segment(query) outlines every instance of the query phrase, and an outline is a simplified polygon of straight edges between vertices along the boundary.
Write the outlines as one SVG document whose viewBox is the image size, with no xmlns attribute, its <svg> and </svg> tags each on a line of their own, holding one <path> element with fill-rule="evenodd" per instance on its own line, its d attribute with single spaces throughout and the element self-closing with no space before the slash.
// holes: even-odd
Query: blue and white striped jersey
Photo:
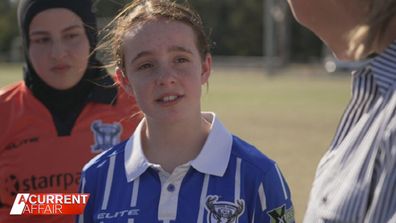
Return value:
<svg viewBox="0 0 396 223">
<path fill-rule="evenodd" d="M 84 214 L 78 217 L 78 223 L 104 222 L 147 223 L 163 222 L 168 223 L 183 223 L 230 222 L 251 223 L 294 222 L 293 206 L 291 201 L 289 188 L 275 162 L 269 159 L 255 148 L 237 137 L 231 135 L 215 117 L 214 113 L 204 113 L 203 116 L 211 122 L 211 130 L 205 143 L 199 155 L 193 160 L 176 168 L 171 175 L 166 172 L 158 165 L 151 163 L 144 156 L 141 145 L 140 136 L 144 120 L 140 124 L 134 134 L 129 140 L 118 145 L 90 161 L 83 169 L 81 187 L 81 191 L 90 195 Z"/>
<path fill-rule="evenodd" d="M 304 221 L 306 223 L 396 223 L 396 40 L 382 53 L 372 59 L 367 67 L 353 74 L 353 91 L 352 99 L 341 121 L 330 149 L 324 156 L 319 163 Z"/>
</svg>

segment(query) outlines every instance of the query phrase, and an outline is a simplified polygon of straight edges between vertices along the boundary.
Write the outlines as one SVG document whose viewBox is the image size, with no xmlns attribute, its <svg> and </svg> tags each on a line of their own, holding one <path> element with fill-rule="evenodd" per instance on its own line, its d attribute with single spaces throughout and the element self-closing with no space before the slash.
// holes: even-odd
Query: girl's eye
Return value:
<svg viewBox="0 0 396 223">
<path fill-rule="evenodd" d="M 144 63 L 146 64 L 141 64 L 143 65 L 138 66 L 138 70 L 143 70 L 148 69 L 153 67 L 153 64 L 149 63 Z"/>
<path fill-rule="evenodd" d="M 32 43 L 39 44 L 45 44 L 49 42 L 50 42 L 50 38 L 48 37 L 43 37 L 39 38 L 35 38 L 31 40 Z"/>
<path fill-rule="evenodd" d="M 179 63 L 185 63 L 189 61 L 187 58 L 181 57 L 180 58 L 176 58 L 176 62 Z"/>
<path fill-rule="evenodd" d="M 77 38 L 79 35 L 80 34 L 73 33 L 65 35 L 66 40 L 67 39 L 71 39 L 69 40 Z"/>
</svg>

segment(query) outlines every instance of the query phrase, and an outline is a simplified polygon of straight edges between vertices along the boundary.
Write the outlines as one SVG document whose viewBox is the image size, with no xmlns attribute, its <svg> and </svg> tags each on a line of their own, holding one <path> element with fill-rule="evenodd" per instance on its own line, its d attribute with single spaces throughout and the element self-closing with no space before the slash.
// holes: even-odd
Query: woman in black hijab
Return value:
<svg viewBox="0 0 396 223">
<path fill-rule="evenodd" d="M 24 80 L 27 87 L 33 92 L 34 96 L 44 104 L 51 113 L 57 127 L 58 135 L 69 135 L 76 119 L 89 98 L 88 97 L 94 86 L 93 82 L 101 81 L 105 84 L 112 85 L 112 80 L 107 75 L 106 71 L 100 68 L 100 63 L 96 60 L 95 53 L 92 52 L 96 46 L 97 41 L 96 28 L 96 18 L 94 14 L 91 10 L 91 2 L 86 0 L 23 0 L 18 7 L 18 19 L 20 31 L 23 41 L 23 46 L 25 59 L 24 74 Z M 80 80 L 65 89 L 59 86 L 54 86 L 42 79 L 38 73 L 36 72 L 32 63 L 35 59 L 30 57 L 29 52 L 29 47 L 35 44 L 30 37 L 30 25 L 35 16 L 41 12 L 56 8 L 62 8 L 70 11 L 80 18 L 89 44 L 89 58 L 82 55 L 78 59 L 88 64 L 86 71 L 78 70 L 84 74 Z M 115 97 L 116 88 L 99 88 L 100 91 L 106 91 L 105 95 L 108 95 L 110 100 Z M 68 63 L 73 66 L 69 61 L 62 61 L 56 57 L 50 66 L 66 66 Z M 47 36 L 39 34 L 38 38 L 47 38 Z M 43 48 L 43 43 L 37 47 Z"/>
<path fill-rule="evenodd" d="M 91 0 L 21 0 L 18 9 L 18 23 L 23 42 L 23 48 L 25 63 L 23 68 L 24 80 L 0 90 L 0 222 L 73 222 L 73 216 L 44 216 L 40 218 L 29 216 L 10 216 L 9 212 L 17 193 L 50 193 L 77 192 L 81 168 L 92 156 L 127 138 L 135 128 L 138 121 L 138 116 L 130 117 L 130 114 L 138 113 L 137 107 L 130 104 L 132 99 L 122 89 L 114 87 L 115 82 L 96 58 L 95 51 L 97 40 L 96 18 L 92 10 Z"/>
</svg>

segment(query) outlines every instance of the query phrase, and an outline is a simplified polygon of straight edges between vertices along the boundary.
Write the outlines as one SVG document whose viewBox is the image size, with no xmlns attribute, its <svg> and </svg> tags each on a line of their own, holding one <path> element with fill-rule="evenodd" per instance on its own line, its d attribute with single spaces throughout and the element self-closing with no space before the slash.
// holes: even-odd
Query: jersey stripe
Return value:
<svg viewBox="0 0 396 223">
<path fill-rule="evenodd" d="M 84 193 L 85 189 L 86 180 L 84 176 L 81 180 L 81 188 L 80 193 Z M 84 214 L 80 214 L 78 217 L 78 221 L 77 222 L 79 223 L 83 223 L 84 221 Z"/>
<path fill-rule="evenodd" d="M 254 209 L 253 212 L 252 219 L 251 223 L 255 223 L 255 210 L 257 209 Z"/>
<path fill-rule="evenodd" d="M 206 174 L 205 175 L 201 192 L 200 203 L 199 212 L 198 216 L 197 223 L 203 223 L 204 221 L 204 210 L 207 193 L 209 182 L 209 176 L 210 175 Z"/>
<path fill-rule="evenodd" d="M 237 162 L 236 165 L 235 182 L 235 202 L 240 199 L 240 195 L 241 187 L 240 182 L 241 184 L 241 162 L 242 162 L 241 158 L 237 158 L 236 161 Z"/>
<path fill-rule="evenodd" d="M 106 210 L 107 208 L 108 203 L 110 195 L 111 187 L 113 179 L 114 169 L 115 161 L 116 157 L 115 155 L 110 157 L 110 161 L 107 174 L 106 183 L 104 194 L 104 196 L 102 206 L 102 210 Z"/>
<path fill-rule="evenodd" d="M 139 177 L 135 179 L 133 183 L 133 189 L 132 193 L 131 204 L 130 206 L 132 207 L 136 207 L 137 203 L 138 192 L 139 192 L 140 177 Z"/>
<path fill-rule="evenodd" d="M 240 199 L 241 183 L 241 162 L 242 162 L 241 158 L 237 158 L 236 161 L 236 165 L 235 182 L 235 189 L 234 198 L 235 202 Z M 238 223 L 239 221 L 237 218 L 235 222 Z"/>
<path fill-rule="evenodd" d="M 284 181 L 283 182 L 283 178 L 277 165 L 275 163 L 275 166 L 279 179 L 281 183 L 285 199 L 288 199 L 288 197 Z"/>
<path fill-rule="evenodd" d="M 258 191 L 261 207 L 262 211 L 266 210 L 267 208 L 266 201 L 267 203 L 266 199 L 266 196 L 264 190 L 263 184 L 261 182 L 258 190 Z"/>
</svg>

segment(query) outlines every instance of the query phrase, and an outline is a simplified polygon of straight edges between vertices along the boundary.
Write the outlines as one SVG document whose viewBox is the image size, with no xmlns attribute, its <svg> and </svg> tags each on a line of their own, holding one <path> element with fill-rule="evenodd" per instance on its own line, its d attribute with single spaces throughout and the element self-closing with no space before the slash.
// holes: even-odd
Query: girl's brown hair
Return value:
<svg viewBox="0 0 396 223">
<path fill-rule="evenodd" d="M 384 38 L 384 35 L 389 28 L 395 28 L 393 27 L 389 27 L 390 23 L 396 14 L 396 0 L 368 0 L 362 3 L 367 5 L 367 17 L 362 24 L 357 27 L 351 32 L 350 39 L 350 46 L 349 51 L 355 59 L 360 59 L 374 50 Z"/>
<path fill-rule="evenodd" d="M 197 13 L 189 7 L 177 3 L 171 0 L 136 0 L 124 7 L 124 8 L 114 19 L 108 26 L 109 33 L 105 36 L 103 44 L 101 44 L 101 48 L 109 48 L 111 52 L 111 56 L 113 60 L 112 66 L 116 65 L 121 68 L 124 68 L 124 61 L 123 42 L 125 34 L 134 28 L 147 22 L 160 18 L 164 18 L 168 20 L 182 22 L 190 26 L 196 34 L 196 44 L 202 58 L 204 58 L 210 51 L 210 46 L 209 41 L 204 29 L 202 21 L 198 13 Z"/>
</svg>

